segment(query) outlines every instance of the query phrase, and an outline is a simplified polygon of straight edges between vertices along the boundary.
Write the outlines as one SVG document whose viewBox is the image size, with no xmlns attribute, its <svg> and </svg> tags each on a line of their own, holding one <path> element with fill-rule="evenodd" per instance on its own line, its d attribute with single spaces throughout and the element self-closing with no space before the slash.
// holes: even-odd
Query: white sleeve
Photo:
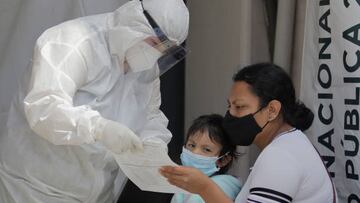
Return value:
<svg viewBox="0 0 360 203">
<path fill-rule="evenodd" d="M 73 97 L 78 88 L 82 86 L 87 80 L 87 69 L 85 61 L 81 54 L 76 48 L 69 44 L 58 43 L 54 42 L 46 42 L 42 47 L 38 42 L 34 49 L 33 66 L 31 78 L 27 95 L 24 100 L 25 115 L 31 128 L 39 135 L 54 144 L 59 145 L 76 145 L 94 142 L 94 138 L 95 124 L 100 116 L 98 112 L 91 109 L 87 106 L 73 106 Z"/>
<path fill-rule="evenodd" d="M 166 143 L 170 142 L 172 136 L 171 132 L 167 129 L 168 121 L 167 117 L 166 117 L 160 109 L 161 101 L 160 85 L 160 81 L 161 80 L 157 79 L 153 82 L 153 90 L 151 98 L 148 106 L 147 121 L 143 129 L 139 134 L 139 135 L 143 140 L 150 139 L 160 139 Z"/>
<path fill-rule="evenodd" d="M 273 148 L 266 149 L 261 153 L 253 168 L 251 181 L 249 184 L 249 194 L 246 200 L 251 203 L 261 202 L 264 203 L 285 203 L 292 202 L 293 198 L 300 187 L 302 174 L 301 171 L 301 165 L 292 157 L 285 151 L 277 148 L 271 147 Z"/>
</svg>

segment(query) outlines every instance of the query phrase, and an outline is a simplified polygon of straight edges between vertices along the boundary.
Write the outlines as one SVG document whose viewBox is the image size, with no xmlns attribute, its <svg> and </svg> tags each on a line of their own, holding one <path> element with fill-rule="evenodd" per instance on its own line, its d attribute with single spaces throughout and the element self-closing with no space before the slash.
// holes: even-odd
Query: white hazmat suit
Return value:
<svg viewBox="0 0 360 203">
<path fill-rule="evenodd" d="M 160 139 L 167 143 L 171 140 L 171 133 L 166 129 L 168 120 L 159 109 L 161 101 L 159 77 L 146 83 L 138 82 L 145 72 L 130 66 L 130 70 L 125 70 L 124 65 L 127 50 L 149 36 L 154 36 L 154 32 L 144 16 L 140 2 L 135 0 L 127 3 L 111 13 L 85 17 L 65 22 L 47 30 L 40 36 L 35 45 L 32 65 L 24 79 L 12 104 L 5 129 L 1 129 L 0 140 L 0 203 L 55 203 L 86 202 L 93 203 L 114 202 L 125 179 L 109 150 L 118 153 L 127 150 L 136 150 L 141 148 L 141 139 Z M 187 35 L 189 16 L 188 11 L 182 0 L 143 0 L 144 7 L 156 21 L 169 39 L 177 44 L 183 43 Z"/>
</svg>

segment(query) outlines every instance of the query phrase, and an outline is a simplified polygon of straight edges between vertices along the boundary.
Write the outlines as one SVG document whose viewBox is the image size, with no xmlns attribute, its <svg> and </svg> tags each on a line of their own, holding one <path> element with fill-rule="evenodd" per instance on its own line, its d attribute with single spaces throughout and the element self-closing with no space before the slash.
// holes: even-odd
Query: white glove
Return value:
<svg viewBox="0 0 360 203">
<path fill-rule="evenodd" d="M 97 128 L 95 132 L 95 139 L 103 143 L 105 147 L 114 153 L 119 154 L 124 152 L 129 151 L 133 152 L 142 151 L 143 147 L 142 143 L 138 136 L 135 135 L 134 132 L 124 125 L 117 122 L 101 118 L 100 118 L 96 126 Z"/>
</svg>

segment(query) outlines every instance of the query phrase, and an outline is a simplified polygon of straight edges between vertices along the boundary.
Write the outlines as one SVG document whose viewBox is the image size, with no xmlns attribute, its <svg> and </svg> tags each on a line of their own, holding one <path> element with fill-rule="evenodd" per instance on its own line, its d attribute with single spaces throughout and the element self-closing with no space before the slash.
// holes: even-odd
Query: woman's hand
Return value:
<svg viewBox="0 0 360 203">
<path fill-rule="evenodd" d="M 159 171 L 171 184 L 181 188 L 185 190 L 195 194 L 199 194 L 202 192 L 206 191 L 206 188 L 213 184 L 213 183 L 210 178 L 197 169 L 191 167 L 177 166 L 162 166 Z"/>
</svg>

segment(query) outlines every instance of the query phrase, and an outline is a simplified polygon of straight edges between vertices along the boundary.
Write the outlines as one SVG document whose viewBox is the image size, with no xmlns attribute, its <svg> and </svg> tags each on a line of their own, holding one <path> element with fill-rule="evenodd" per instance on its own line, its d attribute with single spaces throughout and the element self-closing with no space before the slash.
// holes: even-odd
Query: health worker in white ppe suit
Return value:
<svg viewBox="0 0 360 203">
<path fill-rule="evenodd" d="M 0 203 L 63 203 L 84 202 L 93 203 L 114 202 L 121 191 L 121 186 L 126 178 L 121 172 L 112 155 L 128 151 L 136 152 L 142 150 L 142 141 L 147 140 L 155 140 L 165 145 L 171 140 L 171 134 L 167 127 L 168 120 L 159 109 L 161 101 L 159 76 L 178 61 L 184 58 L 186 50 L 180 46 L 187 36 L 189 19 L 188 11 L 182 0 L 133 0 L 123 5 L 114 12 L 81 18 L 65 22 L 46 30 L 38 39 L 35 46 L 31 68 L 20 86 L 19 92 L 13 102 L 6 125 L 0 135 Z"/>
</svg>

